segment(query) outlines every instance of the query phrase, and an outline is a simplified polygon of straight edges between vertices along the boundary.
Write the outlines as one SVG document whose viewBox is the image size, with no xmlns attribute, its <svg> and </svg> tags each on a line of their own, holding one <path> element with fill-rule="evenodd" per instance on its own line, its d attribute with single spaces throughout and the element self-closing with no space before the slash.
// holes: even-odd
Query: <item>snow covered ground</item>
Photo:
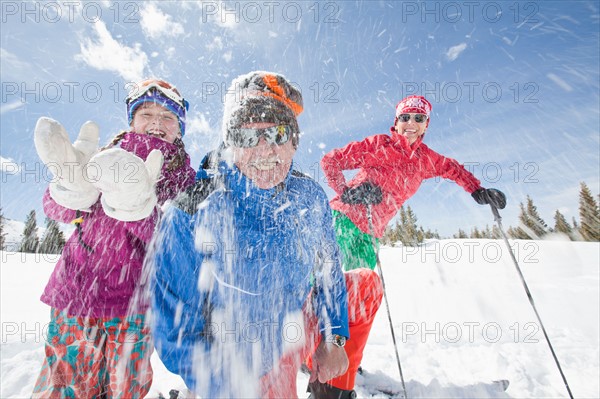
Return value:
<svg viewBox="0 0 600 399">
<path fill-rule="evenodd" d="M 507 397 L 518 398 L 567 397 L 566 390 L 504 243 L 492 240 L 433 240 L 419 248 L 382 248 L 381 257 L 393 321 L 409 398 L 451 397 L 460 398 Z M 600 245 L 596 243 L 569 242 L 555 237 L 545 241 L 510 241 L 573 393 L 576 398 L 600 398 L 599 308 L 600 304 L 599 285 Z M 2 329 L 0 353 L 1 379 L 0 398 L 24 398 L 30 395 L 42 361 L 44 328 L 49 318 L 49 308 L 39 302 L 39 296 L 59 256 L 1 252 L 0 282 L 1 290 L 0 316 Z M 371 397 L 372 387 L 377 385 L 400 389 L 399 376 L 385 306 L 381 306 L 361 364 L 371 375 L 367 380 L 359 375 L 357 390 L 359 397 Z M 166 371 L 155 355 L 153 361 L 155 379 L 149 397 L 156 398 L 159 392 L 167 393 L 170 388 L 182 388 L 182 380 Z M 497 389 L 492 380 L 510 379 L 510 385 L 506 392 Z M 305 397 L 306 375 L 299 375 L 299 397 Z"/>
</svg>

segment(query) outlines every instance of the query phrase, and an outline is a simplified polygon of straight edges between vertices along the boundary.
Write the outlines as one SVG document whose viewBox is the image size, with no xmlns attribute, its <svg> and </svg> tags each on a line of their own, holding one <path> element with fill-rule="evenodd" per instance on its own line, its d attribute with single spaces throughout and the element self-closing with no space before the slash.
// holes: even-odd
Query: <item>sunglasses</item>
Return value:
<svg viewBox="0 0 600 399">
<path fill-rule="evenodd" d="M 405 123 L 410 121 L 411 117 L 412 116 L 415 122 L 418 123 L 424 123 L 428 118 L 429 117 L 425 114 L 413 114 L 403 113 L 405 114 L 400 114 L 398 117 L 399 120 Z"/>
<path fill-rule="evenodd" d="M 271 145 L 271 144 L 282 145 L 288 142 L 291 137 L 295 132 L 295 129 L 288 125 L 279 125 L 266 128 L 256 129 L 258 128 L 236 128 L 230 130 L 233 146 L 240 148 L 249 148 L 257 146 L 261 136 L 265 138 L 266 142 Z"/>
<path fill-rule="evenodd" d="M 189 109 L 189 103 L 184 99 L 176 88 L 169 83 L 162 80 L 154 79 L 148 80 L 135 84 L 124 101 L 128 104 L 137 99 L 151 90 L 155 90 L 187 110 Z"/>
</svg>

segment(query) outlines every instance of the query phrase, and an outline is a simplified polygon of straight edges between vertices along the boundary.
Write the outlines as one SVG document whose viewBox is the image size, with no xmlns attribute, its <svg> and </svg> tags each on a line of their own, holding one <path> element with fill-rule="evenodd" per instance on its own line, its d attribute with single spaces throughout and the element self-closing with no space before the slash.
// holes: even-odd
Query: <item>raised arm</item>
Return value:
<svg viewBox="0 0 600 399">
<path fill-rule="evenodd" d="M 326 176 L 328 185 L 338 194 L 342 194 L 346 187 L 346 181 L 342 171 L 357 169 L 373 162 L 375 157 L 374 150 L 377 144 L 378 136 L 374 136 L 358 142 L 352 142 L 342 148 L 332 150 L 323 157 L 321 161 L 321 166 Z"/>
</svg>

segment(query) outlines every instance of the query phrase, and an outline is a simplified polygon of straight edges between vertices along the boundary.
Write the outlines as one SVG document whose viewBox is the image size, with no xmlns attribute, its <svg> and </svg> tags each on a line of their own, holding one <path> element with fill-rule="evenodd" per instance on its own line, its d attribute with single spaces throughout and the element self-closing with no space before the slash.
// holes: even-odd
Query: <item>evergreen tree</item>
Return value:
<svg viewBox="0 0 600 399">
<path fill-rule="evenodd" d="M 514 238 L 521 239 L 537 239 L 544 236 L 548 231 L 548 226 L 539 215 L 531 197 L 527 196 L 527 204 L 525 207 L 522 202 L 520 205 L 521 211 L 519 217 L 520 224 L 518 228 L 513 230 Z"/>
<path fill-rule="evenodd" d="M 38 229 L 36 219 L 36 215 L 35 210 L 32 210 L 26 218 L 24 230 L 22 234 L 22 238 L 20 246 L 18 252 L 31 253 L 36 253 L 39 246 L 39 239 L 37 235 L 37 231 Z"/>
<path fill-rule="evenodd" d="M 590 190 L 584 182 L 581 182 L 581 188 L 579 198 L 579 211 L 581 226 L 579 230 L 582 236 L 585 241 L 600 241 L 600 212 L 599 207 Z"/>
<path fill-rule="evenodd" d="M 432 232 L 429 228 L 428 230 L 423 232 L 425 240 L 426 239 L 440 239 L 440 236 L 437 230 L 434 232 Z"/>
<path fill-rule="evenodd" d="M 46 218 L 46 230 L 43 236 L 42 241 L 39 247 L 38 251 L 39 253 L 54 254 L 60 254 L 65 244 L 65 238 L 63 232 L 60 230 L 57 222 L 49 218 Z"/>
<path fill-rule="evenodd" d="M 397 236 L 397 231 L 398 223 L 397 221 L 393 227 L 387 226 L 384 233 L 384 234 L 380 241 L 382 245 L 393 245 L 398 241 Z"/>
<path fill-rule="evenodd" d="M 478 229 L 479 228 L 475 227 L 471 229 L 470 239 L 471 238 L 477 239 L 482 238 L 481 234 Z"/>
<path fill-rule="evenodd" d="M 410 246 L 415 246 L 423 242 L 424 234 L 420 232 L 418 227 L 416 223 L 417 222 L 417 218 L 409 205 L 405 210 L 404 206 L 401 206 L 400 211 L 400 226 L 401 230 L 399 234 L 399 238 L 403 245 Z"/>
<path fill-rule="evenodd" d="M 502 233 L 498 226 L 497 225 L 493 225 L 492 227 L 491 236 L 492 239 L 502 239 L 503 237 Z"/>
<path fill-rule="evenodd" d="M 561 214 L 559 210 L 556 210 L 554 217 L 555 223 L 553 231 L 556 232 L 565 234 L 571 238 L 572 240 L 572 229 L 571 227 L 562 213 Z"/>
<path fill-rule="evenodd" d="M 529 217 L 530 223 L 529 227 L 537 237 L 542 237 L 548 233 L 548 227 L 547 225 L 540 216 L 537 210 L 537 208 L 533 203 L 532 197 L 527 196 L 527 212 Z"/>
<path fill-rule="evenodd" d="M 491 239 L 493 238 L 492 230 L 490 229 L 489 225 L 486 224 L 486 227 L 484 233 L 484 238 Z"/>
<path fill-rule="evenodd" d="M 524 204 L 520 202 L 520 210 L 519 219 L 520 223 L 519 227 L 512 229 L 511 230 L 510 236 L 515 239 L 533 239 L 534 234 L 530 227 L 533 223 L 525 208 Z"/>
<path fill-rule="evenodd" d="M 0 208 L 0 250 L 4 250 L 5 246 L 5 238 L 7 234 L 4 231 L 4 218 L 1 206 Z"/>
<path fill-rule="evenodd" d="M 468 236 L 465 231 L 459 228 L 459 232 L 452 237 L 459 239 L 464 239 L 468 238 Z"/>
</svg>

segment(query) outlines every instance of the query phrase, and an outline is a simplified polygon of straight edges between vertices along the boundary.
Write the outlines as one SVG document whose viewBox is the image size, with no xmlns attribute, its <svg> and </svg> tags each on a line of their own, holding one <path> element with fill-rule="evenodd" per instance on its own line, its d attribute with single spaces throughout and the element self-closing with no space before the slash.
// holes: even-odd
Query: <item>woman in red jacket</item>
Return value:
<svg viewBox="0 0 600 399">
<path fill-rule="evenodd" d="M 423 180 L 439 176 L 454 181 L 470 193 L 479 204 L 491 204 L 500 209 L 504 208 L 506 201 L 504 194 L 498 190 L 482 188 L 478 179 L 455 160 L 441 155 L 421 142 L 429 124 L 432 106 L 424 97 L 413 95 L 405 98 L 397 104 L 394 124 L 389 135 L 384 134 L 371 136 L 359 142 L 353 142 L 340 149 L 333 150 L 324 156 L 321 163 L 329 184 L 337 194 L 330 202 L 334 215 L 338 243 L 343 254 L 345 271 L 361 267 L 375 268 L 376 257 L 372 242 L 371 233 L 377 238 L 382 237 L 388 223 L 394 216 L 404 202 L 416 193 Z M 346 183 L 342 170 L 360 170 L 353 179 Z M 366 203 L 372 203 L 372 216 L 373 232 L 369 226 Z"/>
</svg>

